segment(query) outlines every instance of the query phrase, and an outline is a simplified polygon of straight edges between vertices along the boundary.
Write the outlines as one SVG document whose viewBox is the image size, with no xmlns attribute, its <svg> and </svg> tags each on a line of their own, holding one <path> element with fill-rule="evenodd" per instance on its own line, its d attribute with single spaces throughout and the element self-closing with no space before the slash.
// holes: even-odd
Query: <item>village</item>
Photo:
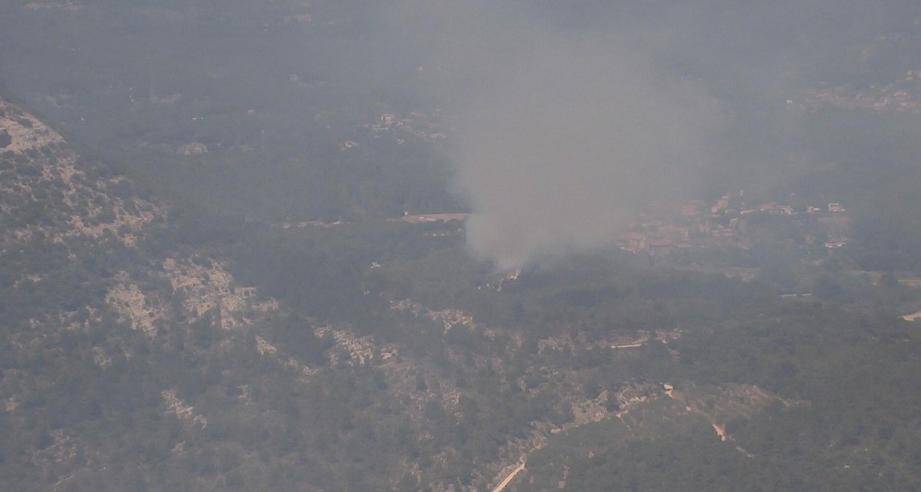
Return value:
<svg viewBox="0 0 921 492">
<path fill-rule="evenodd" d="M 831 250 L 847 246 L 849 223 L 846 208 L 839 202 L 830 202 L 823 206 L 811 205 L 799 209 L 789 203 L 766 202 L 755 205 L 746 202 L 743 191 L 723 195 L 709 205 L 701 200 L 694 200 L 684 204 L 669 217 L 646 217 L 634 223 L 616 241 L 619 248 L 634 254 L 643 253 L 659 256 L 693 248 L 714 247 L 733 247 L 747 250 L 752 247 L 751 232 L 756 221 L 777 218 L 803 223 L 815 224 L 814 228 L 806 228 L 803 236 L 795 239 L 805 244 Z"/>
</svg>

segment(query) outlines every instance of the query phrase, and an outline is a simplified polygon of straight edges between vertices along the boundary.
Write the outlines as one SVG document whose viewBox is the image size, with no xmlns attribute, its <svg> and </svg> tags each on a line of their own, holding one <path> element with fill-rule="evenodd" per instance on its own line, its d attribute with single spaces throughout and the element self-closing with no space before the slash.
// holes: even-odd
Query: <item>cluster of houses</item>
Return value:
<svg viewBox="0 0 921 492">
<path fill-rule="evenodd" d="M 395 114 L 389 113 L 384 113 L 379 116 L 376 122 L 368 126 L 374 138 L 378 138 L 382 135 L 391 132 L 398 131 L 403 134 L 408 134 L 421 139 L 436 141 L 446 139 L 447 135 L 438 129 L 433 117 L 417 112 L 411 112 L 405 117 L 400 117 Z M 395 135 L 394 138 L 399 145 L 406 142 L 400 135 Z"/>
<path fill-rule="evenodd" d="M 824 207 L 810 206 L 800 209 L 788 204 L 769 202 L 752 207 L 746 207 L 742 192 L 736 194 L 725 194 L 709 205 L 699 199 L 680 206 L 680 216 L 673 221 L 651 220 L 636 224 L 618 239 L 619 248 L 632 253 L 665 254 L 676 250 L 709 245 L 732 245 L 747 249 L 750 245 L 745 237 L 746 220 L 758 216 L 777 216 L 795 218 L 809 217 L 824 225 L 829 224 L 827 238 L 823 245 L 829 250 L 844 247 L 847 243 L 845 228 L 837 225 L 847 222 L 845 206 L 838 202 L 831 202 Z M 816 239 L 811 234 L 805 242 L 812 242 Z"/>
<path fill-rule="evenodd" d="M 407 116 L 401 117 L 392 113 L 382 113 L 371 123 L 362 125 L 363 129 L 368 131 L 372 139 L 378 139 L 384 137 L 392 138 L 399 145 L 405 144 L 408 138 L 412 137 L 424 140 L 433 141 L 445 140 L 448 136 L 439 129 L 435 121 L 435 117 L 416 112 L 410 112 Z M 338 145 L 339 151 L 347 151 L 359 147 L 359 142 L 349 139 L 339 141 Z"/>
<path fill-rule="evenodd" d="M 918 71 L 909 71 L 902 77 L 892 83 L 879 86 L 873 85 L 863 90 L 856 90 L 845 86 L 813 91 L 807 95 L 803 102 L 806 109 L 815 110 L 827 107 L 855 110 L 853 109 L 880 112 L 921 113 L 921 70 Z"/>
</svg>

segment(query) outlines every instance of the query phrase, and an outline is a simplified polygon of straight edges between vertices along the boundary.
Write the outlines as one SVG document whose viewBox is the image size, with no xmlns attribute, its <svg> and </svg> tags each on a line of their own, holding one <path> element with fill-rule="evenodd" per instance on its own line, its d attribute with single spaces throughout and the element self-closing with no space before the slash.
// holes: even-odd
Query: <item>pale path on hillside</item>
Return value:
<svg viewBox="0 0 921 492">
<path fill-rule="evenodd" d="M 520 472 L 524 470 L 525 466 L 525 462 L 522 461 L 519 465 L 512 470 L 507 477 L 494 488 L 492 492 L 502 492 L 509 484 Z"/>
</svg>

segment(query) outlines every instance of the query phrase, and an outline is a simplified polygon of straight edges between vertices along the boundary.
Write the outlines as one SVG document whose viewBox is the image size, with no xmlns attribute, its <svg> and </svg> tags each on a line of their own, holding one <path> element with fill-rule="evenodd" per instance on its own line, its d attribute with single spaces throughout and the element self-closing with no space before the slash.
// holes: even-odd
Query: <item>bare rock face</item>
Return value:
<svg viewBox="0 0 921 492">
<path fill-rule="evenodd" d="M 150 226 L 161 223 L 164 212 L 159 205 L 142 199 L 132 192 L 132 184 L 123 176 L 105 172 L 101 167 L 84 159 L 73 150 L 61 135 L 27 112 L 0 99 L 0 165 L 0 189 L 2 196 L 0 207 L 8 226 L 0 232 L 0 244 L 7 248 L 27 246 L 33 237 L 48 237 L 52 243 L 66 247 L 80 240 L 106 242 L 112 240 L 132 248 Z"/>
</svg>

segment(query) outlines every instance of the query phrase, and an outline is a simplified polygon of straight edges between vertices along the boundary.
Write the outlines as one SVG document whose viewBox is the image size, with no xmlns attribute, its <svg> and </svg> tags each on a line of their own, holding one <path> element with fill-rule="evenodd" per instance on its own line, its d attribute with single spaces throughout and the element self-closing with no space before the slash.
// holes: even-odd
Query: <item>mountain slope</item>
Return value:
<svg viewBox="0 0 921 492">
<path fill-rule="evenodd" d="M 572 258 L 523 272 L 501 275 L 466 254 L 458 225 L 375 220 L 286 228 L 255 222 L 228 225 L 226 236 L 208 241 L 182 240 L 189 224 L 210 225 L 140 191 L 128 177 L 80 156 L 66 139 L 20 107 L 0 101 L 0 433 L 0 483 L 11 490 L 418 490 L 482 490 L 504 483 L 507 490 L 602 489 L 672 490 L 689 486 L 710 489 L 914 489 L 919 485 L 921 382 L 915 369 L 921 357 L 921 337 L 913 324 L 878 306 L 852 300 L 845 294 L 791 298 L 762 283 L 649 265 L 642 257 L 621 252 Z M 875 295 L 914 300 L 917 293 L 896 283 L 871 287 Z"/>
</svg>

